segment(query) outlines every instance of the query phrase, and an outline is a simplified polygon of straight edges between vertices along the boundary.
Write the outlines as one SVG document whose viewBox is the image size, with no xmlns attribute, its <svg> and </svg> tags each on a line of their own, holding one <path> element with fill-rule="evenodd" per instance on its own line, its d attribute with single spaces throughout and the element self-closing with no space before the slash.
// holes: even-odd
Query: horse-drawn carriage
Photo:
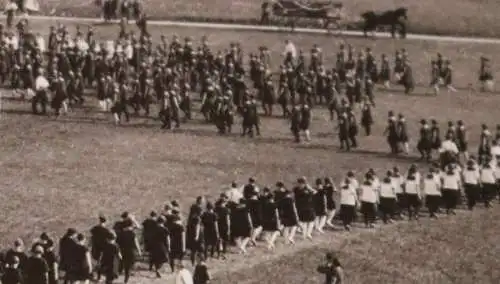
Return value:
<svg viewBox="0 0 500 284">
<path fill-rule="evenodd" d="M 324 28 L 330 30 L 331 25 L 334 25 L 337 29 L 340 27 L 340 23 L 343 18 L 343 4 L 339 2 L 314 2 L 304 3 L 294 0 L 277 0 L 275 1 L 265 1 L 262 7 L 262 14 L 261 23 L 264 24 L 268 23 L 271 15 L 277 18 L 283 18 L 287 20 L 287 24 L 294 30 L 296 22 L 299 18 L 308 19 L 315 19 L 321 22 Z"/>
</svg>

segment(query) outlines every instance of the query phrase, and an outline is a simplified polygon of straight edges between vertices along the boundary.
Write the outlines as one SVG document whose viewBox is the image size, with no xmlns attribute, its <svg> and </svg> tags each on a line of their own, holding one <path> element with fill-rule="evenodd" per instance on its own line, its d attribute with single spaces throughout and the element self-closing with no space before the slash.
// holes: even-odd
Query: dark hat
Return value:
<svg viewBox="0 0 500 284">
<path fill-rule="evenodd" d="M 276 184 L 276 187 L 284 187 L 284 183 L 280 181 L 279 180 Z"/>
</svg>

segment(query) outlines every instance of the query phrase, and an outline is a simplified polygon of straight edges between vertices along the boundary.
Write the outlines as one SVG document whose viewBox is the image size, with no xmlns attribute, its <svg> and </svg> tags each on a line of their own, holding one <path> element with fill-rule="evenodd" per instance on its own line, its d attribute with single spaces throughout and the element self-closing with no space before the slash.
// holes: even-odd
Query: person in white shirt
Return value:
<svg viewBox="0 0 500 284">
<path fill-rule="evenodd" d="M 495 171 L 491 166 L 490 162 L 486 160 L 484 164 L 481 168 L 480 173 L 480 180 L 482 187 L 483 200 L 485 205 L 488 209 L 491 205 L 490 204 L 491 201 L 494 197 L 496 193 L 496 184 L 497 178 L 495 175 Z"/>
<path fill-rule="evenodd" d="M 366 179 L 360 187 L 360 195 L 359 199 L 361 203 L 361 211 L 363 215 L 365 226 L 368 228 L 373 228 L 374 226 L 376 215 L 376 206 L 378 199 L 376 190 L 373 184 L 373 177 L 371 174 L 367 174 Z"/>
<path fill-rule="evenodd" d="M 379 202 L 380 210 L 382 213 L 382 218 L 384 223 L 392 223 L 394 215 L 396 203 L 396 191 L 392 177 L 392 172 L 388 171 L 387 175 L 382 181 L 380 185 L 379 194 Z"/>
<path fill-rule="evenodd" d="M 443 199 L 447 214 L 455 214 L 455 210 L 458 204 L 460 193 L 461 180 L 459 175 L 452 165 L 448 165 L 444 174 L 442 177 L 442 193 Z"/>
<path fill-rule="evenodd" d="M 228 197 L 228 202 L 230 202 L 232 204 L 238 204 L 241 199 L 243 198 L 243 194 L 242 191 L 243 191 L 242 187 L 239 187 L 236 182 L 232 182 L 231 184 L 231 188 L 226 192 L 226 196 Z"/>
<path fill-rule="evenodd" d="M 181 262 L 178 266 L 177 272 L 175 278 L 175 284 L 192 284 L 194 283 L 192 274 L 191 273 Z"/>
<path fill-rule="evenodd" d="M 340 191 L 340 214 L 344 228 L 349 231 L 351 227 L 352 222 L 354 221 L 356 206 L 358 203 L 356 190 L 350 183 L 349 179 L 346 179 L 343 184 Z"/>
<path fill-rule="evenodd" d="M 441 187 L 440 180 L 436 180 L 435 175 L 431 170 L 427 175 L 422 182 L 422 192 L 425 198 L 425 204 L 429 211 L 429 216 L 432 218 L 437 218 L 436 214 L 439 208 L 441 201 Z"/>
<path fill-rule="evenodd" d="M 496 181 L 496 194 L 499 200 L 499 204 L 500 202 L 500 160 L 497 160 L 496 165 L 494 168 L 494 170 Z"/>
<path fill-rule="evenodd" d="M 396 214 L 400 219 L 403 212 L 403 210 L 407 208 L 406 203 L 406 195 L 405 195 L 403 190 L 404 178 L 401 174 L 398 167 L 394 167 L 392 171 L 392 173 L 391 180 L 395 189 L 396 196 L 397 200 L 396 209 Z"/>
<path fill-rule="evenodd" d="M 462 173 L 465 195 L 466 195 L 468 210 L 472 210 L 476 204 L 480 196 L 480 172 L 473 160 L 468 160 L 466 167 Z"/>
<path fill-rule="evenodd" d="M 439 148 L 440 158 L 441 165 L 444 166 L 456 161 L 459 154 L 459 150 L 458 147 L 455 142 L 454 143 L 450 134 L 448 135 L 447 135 L 445 140 L 441 143 L 441 147 Z"/>
<path fill-rule="evenodd" d="M 409 220 L 418 219 L 420 207 L 421 206 L 420 185 L 416 178 L 416 174 L 412 171 L 408 176 L 403 186 L 405 192 L 407 205 L 408 214 Z"/>
<path fill-rule="evenodd" d="M 286 56 L 291 56 L 292 59 L 295 59 L 297 56 L 297 51 L 295 46 L 290 40 L 286 40 L 285 43 L 285 48 L 283 54 L 283 56 L 288 57 Z"/>
<path fill-rule="evenodd" d="M 38 75 L 35 80 L 35 96 L 32 100 L 32 110 L 35 115 L 40 114 L 38 110 L 38 104 L 40 104 L 42 109 L 41 114 L 45 114 L 47 113 L 48 96 L 48 93 L 50 85 L 46 77 L 44 76 L 42 67 L 38 71 Z"/>
</svg>

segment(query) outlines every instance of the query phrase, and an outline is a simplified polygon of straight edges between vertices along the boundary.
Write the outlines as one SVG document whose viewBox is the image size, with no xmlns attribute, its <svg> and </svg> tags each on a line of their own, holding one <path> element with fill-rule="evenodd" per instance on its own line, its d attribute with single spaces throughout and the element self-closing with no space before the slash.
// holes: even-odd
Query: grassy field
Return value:
<svg viewBox="0 0 500 284">
<path fill-rule="evenodd" d="M 496 0 L 445 0 L 441 1 L 425 0 L 416 1 L 412 0 L 358 0 L 356 1 L 342 1 L 345 6 L 345 11 L 348 21 L 356 21 L 361 13 L 370 10 L 379 11 L 404 6 L 409 8 L 409 32 L 422 33 L 483 36 L 488 37 L 498 37 L 500 33 L 500 22 L 496 16 L 500 11 L 500 6 Z M 156 0 L 143 0 L 146 12 L 153 18 L 160 19 L 168 19 L 205 21 L 256 23 L 260 16 L 260 10 L 261 0 L 174 0 L 170 1 Z M 57 15 L 88 16 L 94 17 L 99 14 L 99 9 L 90 0 L 82 1 L 68 0 L 64 1 L 52 0 L 40 1 L 43 12 L 47 13 L 54 10 Z"/>
<path fill-rule="evenodd" d="M 31 116 L 28 104 L 8 99 L 8 93 L 4 92 L 0 124 L 1 169 L 0 186 L 3 190 L 0 201 L 5 216 L 0 231 L 0 244 L 6 246 L 19 236 L 29 242 L 44 230 L 60 236 L 69 225 L 85 231 L 94 223 L 99 212 L 115 219 L 126 209 L 142 218 L 152 209 L 160 209 L 167 201 L 177 199 L 185 209 L 199 195 L 215 196 L 233 180 L 243 183 L 249 176 L 255 176 L 260 185 L 273 185 L 278 179 L 290 182 L 303 175 L 310 178 L 332 176 L 338 180 L 349 169 L 361 172 L 372 166 L 380 173 L 396 164 L 405 169 L 417 156 L 395 158 L 387 155 L 388 149 L 382 133 L 387 112 L 392 109 L 407 116 L 411 135 L 415 135 L 421 118 L 434 118 L 442 122 L 463 119 L 470 129 L 472 145 L 476 145 L 481 123 L 496 124 L 500 96 L 469 93 L 466 86 L 476 81 L 475 71 L 480 55 L 490 55 L 496 62 L 495 45 L 483 45 L 353 39 L 348 42 L 358 48 L 371 47 L 377 55 L 384 52 L 392 55 L 396 48 L 407 48 L 420 86 L 414 95 L 406 96 L 397 88 L 388 92 L 377 92 L 375 136 L 360 138 L 361 148 L 353 153 L 339 153 L 337 140 L 327 114 L 322 108 L 315 111 L 312 129 L 313 141 L 307 145 L 293 145 L 287 122 L 277 118 L 263 119 L 262 137 L 253 139 L 241 138 L 236 134 L 229 137 L 219 137 L 214 126 L 202 124 L 199 114 L 196 121 L 184 125 L 174 133 L 161 131 L 157 122 L 144 118 L 132 118 L 131 124 L 121 127 L 113 127 L 111 115 L 98 114 L 95 110 L 97 103 L 91 99 L 84 109 L 77 109 L 68 116 L 56 121 L 51 118 Z M 454 272 L 463 262 L 452 262 L 452 250 L 463 250 L 463 256 L 479 257 L 479 248 L 466 246 L 461 238 L 482 239 L 492 247 L 499 242 L 495 234 L 474 229 L 468 234 L 459 234 L 467 224 L 466 220 L 481 220 L 483 226 L 499 231 L 495 213 L 483 219 L 476 213 L 427 224 L 400 227 L 385 231 L 383 235 L 367 232 L 350 239 L 349 250 L 341 254 L 347 268 L 353 268 L 358 281 L 348 283 L 367 283 L 362 281 L 382 272 L 390 274 L 385 279 L 405 279 L 404 283 L 412 283 L 414 278 L 406 278 L 370 263 L 384 264 L 385 246 L 390 243 L 401 245 L 400 254 L 396 250 L 388 263 L 405 265 L 402 269 L 409 269 L 418 258 L 407 256 L 411 252 L 420 253 L 423 259 L 431 259 L 436 247 L 443 245 L 442 259 L 451 262 L 437 262 Z M 273 272 L 260 266 L 253 270 L 252 266 L 274 260 L 271 266 L 296 272 L 295 277 L 309 276 L 323 248 L 341 235 L 328 234 L 312 243 L 303 242 L 292 249 L 280 246 L 275 256 L 260 249 L 253 249 L 247 259 L 232 254 L 227 261 L 210 263 L 220 280 L 214 283 L 271 283 L 257 277 L 255 271 L 269 276 Z M 247 53 L 256 50 L 263 42 L 269 47 L 276 67 L 287 35 L 282 34 L 163 28 L 152 27 L 151 32 L 157 40 L 160 34 L 190 36 L 196 40 L 207 34 L 213 49 L 223 49 L 236 38 L 243 43 Z M 439 51 L 451 59 L 454 64 L 458 93 L 450 94 L 445 92 L 437 97 L 425 95 L 429 61 Z M 294 35 L 292 40 L 306 51 L 315 42 L 324 48 L 326 61 L 331 65 L 340 40 L 325 36 Z M 117 27 L 101 26 L 96 29 L 96 37 L 109 39 L 117 34 Z M 414 269 L 426 273 L 422 279 L 429 280 L 437 268 L 430 264 L 422 264 Z M 51 22 L 36 22 L 32 26 L 35 31 L 46 32 Z M 437 236 L 428 247 L 420 249 L 421 241 L 430 236 Z M 161 283 L 144 278 L 134 278 L 141 283 Z M 148 272 L 138 272 L 137 277 L 147 277 Z M 363 255 L 367 245 L 373 254 Z M 477 283 L 495 283 L 482 278 Z M 470 272 L 480 275 L 481 267 Z M 491 279 L 498 279 L 498 275 L 491 273 Z M 312 250 L 306 250 L 315 245 L 320 246 Z M 445 247 L 443 239 L 450 242 Z"/>
</svg>

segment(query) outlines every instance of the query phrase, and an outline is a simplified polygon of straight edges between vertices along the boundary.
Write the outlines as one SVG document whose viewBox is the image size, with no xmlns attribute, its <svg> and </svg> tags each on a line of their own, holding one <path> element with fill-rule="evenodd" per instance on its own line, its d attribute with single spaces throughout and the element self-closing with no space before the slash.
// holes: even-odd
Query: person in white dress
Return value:
<svg viewBox="0 0 500 284">
<path fill-rule="evenodd" d="M 340 215 L 344 227 L 348 232 L 351 228 L 351 225 L 354 220 L 356 207 L 358 203 L 356 188 L 352 185 L 350 180 L 346 179 L 343 184 L 340 191 Z"/>
<path fill-rule="evenodd" d="M 415 172 L 410 172 L 403 186 L 406 197 L 407 204 L 408 216 L 409 220 L 419 219 L 419 212 L 421 204 L 421 197 L 420 182 L 417 180 Z"/>
<path fill-rule="evenodd" d="M 373 175 L 368 173 L 365 181 L 361 184 L 360 189 L 360 194 L 359 199 L 361 202 L 361 211 L 363 215 L 364 219 L 365 226 L 368 228 L 373 228 L 375 223 L 376 215 L 376 206 L 378 199 L 377 192 L 375 187 L 373 183 Z"/>
<path fill-rule="evenodd" d="M 431 170 L 422 181 L 422 193 L 425 199 L 425 204 L 429 211 L 429 218 L 437 218 L 436 214 L 439 208 L 441 200 L 441 185 L 440 180 L 436 180 L 434 173 Z"/>
<path fill-rule="evenodd" d="M 462 173 L 462 177 L 463 181 L 465 194 L 466 196 L 468 209 L 471 210 L 474 208 L 480 196 L 480 172 L 477 166 L 473 160 L 468 160 L 465 168 Z"/>
<path fill-rule="evenodd" d="M 397 199 L 396 201 L 396 191 L 395 184 L 392 179 L 392 172 L 388 170 L 386 177 L 382 181 L 380 185 L 379 192 L 379 206 L 382 213 L 382 219 L 384 223 L 392 223 L 394 216 Z"/>
<path fill-rule="evenodd" d="M 457 172 L 452 165 L 448 165 L 444 174 L 442 177 L 442 194 L 447 214 L 451 214 L 455 215 L 455 210 L 458 204 L 460 195 L 461 181 L 460 175 Z"/>
</svg>

